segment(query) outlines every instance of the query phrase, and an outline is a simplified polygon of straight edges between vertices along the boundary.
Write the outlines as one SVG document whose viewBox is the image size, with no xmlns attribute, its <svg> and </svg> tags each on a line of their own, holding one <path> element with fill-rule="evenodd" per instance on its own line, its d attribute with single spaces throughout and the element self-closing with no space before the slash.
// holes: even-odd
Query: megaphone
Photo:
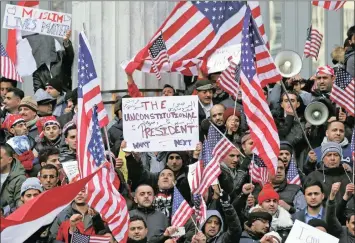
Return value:
<svg viewBox="0 0 355 243">
<path fill-rule="evenodd" d="M 282 76 L 288 78 L 292 77 L 300 73 L 300 72 L 302 68 L 302 60 L 300 56 L 295 52 L 290 50 L 286 50 L 277 54 L 274 61 L 277 69 Z"/>
<path fill-rule="evenodd" d="M 310 103 L 306 108 L 304 114 L 306 120 L 312 125 L 317 126 L 321 125 L 327 121 L 329 116 L 329 112 L 328 108 L 324 103 L 317 101 Z"/>
</svg>

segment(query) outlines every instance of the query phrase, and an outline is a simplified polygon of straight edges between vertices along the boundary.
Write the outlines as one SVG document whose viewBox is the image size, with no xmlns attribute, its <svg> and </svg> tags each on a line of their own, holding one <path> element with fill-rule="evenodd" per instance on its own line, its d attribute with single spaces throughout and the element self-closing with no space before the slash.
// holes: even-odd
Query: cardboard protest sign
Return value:
<svg viewBox="0 0 355 243">
<path fill-rule="evenodd" d="M 228 59 L 231 57 L 234 62 L 238 64 L 240 60 L 241 44 L 236 44 L 238 45 L 232 45 L 227 47 L 223 47 L 218 49 L 208 58 L 207 63 L 208 73 L 212 73 L 217 72 L 224 71 L 230 64 Z"/>
<path fill-rule="evenodd" d="M 60 37 L 64 37 L 67 31 L 71 29 L 71 14 L 64 13 L 45 10 L 34 8 L 24 7 L 15 5 L 7 4 L 4 15 L 3 28 L 10 29 L 15 29 L 47 35 Z"/>
<path fill-rule="evenodd" d="M 124 137 L 127 143 L 126 151 L 148 152 L 163 151 L 177 151 L 194 150 L 199 140 L 198 111 L 198 96 L 171 96 L 169 97 L 155 97 L 133 98 L 125 98 L 122 102 L 122 110 L 123 128 Z"/>
<path fill-rule="evenodd" d="M 302 243 L 306 242 L 319 243 L 327 242 L 328 243 L 338 243 L 339 239 L 333 236 L 313 227 L 298 220 L 296 220 L 287 238 L 285 243 Z"/>
<path fill-rule="evenodd" d="M 78 163 L 77 161 L 69 161 L 62 163 L 62 166 L 65 173 L 68 178 L 69 182 L 77 175 L 79 174 Z"/>
</svg>

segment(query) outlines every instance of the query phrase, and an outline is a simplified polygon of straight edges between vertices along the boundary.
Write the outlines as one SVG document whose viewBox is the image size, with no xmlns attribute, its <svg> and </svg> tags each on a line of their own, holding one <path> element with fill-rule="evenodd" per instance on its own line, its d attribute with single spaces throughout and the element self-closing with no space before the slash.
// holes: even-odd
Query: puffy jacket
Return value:
<svg viewBox="0 0 355 243">
<path fill-rule="evenodd" d="M 165 232 L 165 230 L 169 225 L 168 218 L 162 213 L 154 209 L 154 207 L 145 208 L 141 208 L 137 207 L 139 208 L 130 211 L 129 213 L 130 217 L 134 216 L 138 216 L 142 217 L 145 221 L 147 225 L 148 229 L 148 233 L 147 235 L 148 241 L 152 236 L 156 235 L 159 235 Z"/>
<path fill-rule="evenodd" d="M 57 58 L 56 62 L 52 62 L 50 66 L 50 71 L 46 65 L 47 64 L 42 64 L 33 74 L 33 79 L 34 93 L 41 88 L 45 90 L 45 86 L 48 80 L 57 75 L 61 74 L 65 76 L 63 86 L 63 91 L 72 90 L 71 70 L 74 58 L 74 50 L 71 41 L 68 41 L 68 46 L 64 45 L 64 51 L 57 51 Z"/>
<path fill-rule="evenodd" d="M 21 195 L 20 195 L 22 183 L 26 180 L 25 171 L 24 167 L 22 166 L 20 162 L 14 159 L 13 160 L 11 168 L 11 169 L 8 176 L 5 181 L 1 186 L 0 200 L 0 204 L 2 209 L 5 207 L 9 206 L 8 210 L 9 209 L 15 208 L 19 206 Z"/>
</svg>

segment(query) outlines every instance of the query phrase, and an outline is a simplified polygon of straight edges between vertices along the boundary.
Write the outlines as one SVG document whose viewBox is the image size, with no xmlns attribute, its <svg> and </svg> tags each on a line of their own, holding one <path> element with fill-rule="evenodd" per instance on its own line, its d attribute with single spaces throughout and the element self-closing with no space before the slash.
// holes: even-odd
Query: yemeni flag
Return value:
<svg viewBox="0 0 355 243">
<path fill-rule="evenodd" d="M 23 205 L 10 215 L 8 217 L 0 219 L 1 225 L 1 243 L 22 243 L 43 226 L 47 225 L 53 222 L 56 216 L 66 207 L 70 204 L 75 197 L 96 174 L 101 168 L 99 170 L 83 179 L 80 180 L 74 183 L 59 187 L 54 188 L 41 194 L 30 201 Z"/>
</svg>

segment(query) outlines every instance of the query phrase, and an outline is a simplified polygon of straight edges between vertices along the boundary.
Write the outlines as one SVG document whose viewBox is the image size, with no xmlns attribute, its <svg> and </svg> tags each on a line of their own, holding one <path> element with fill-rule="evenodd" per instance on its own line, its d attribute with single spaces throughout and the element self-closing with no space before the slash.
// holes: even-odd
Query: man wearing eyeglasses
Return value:
<svg viewBox="0 0 355 243">
<path fill-rule="evenodd" d="M 47 164 L 43 166 L 40 171 L 40 181 L 45 190 L 49 190 L 57 186 L 58 186 L 59 177 L 59 173 L 57 168 L 55 165 L 51 164 Z"/>
</svg>

